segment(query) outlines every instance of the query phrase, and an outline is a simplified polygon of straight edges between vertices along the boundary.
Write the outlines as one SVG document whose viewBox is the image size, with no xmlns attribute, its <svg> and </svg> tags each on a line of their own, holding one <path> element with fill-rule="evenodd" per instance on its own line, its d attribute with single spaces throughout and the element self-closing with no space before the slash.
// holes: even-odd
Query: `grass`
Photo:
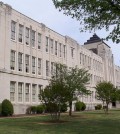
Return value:
<svg viewBox="0 0 120 134">
<path fill-rule="evenodd" d="M 61 120 L 64 122 L 56 124 L 54 123 L 49 123 L 50 119 L 51 119 L 50 116 L 38 116 L 34 117 L 10 118 L 0 118 L 0 134 L 42 134 L 119 134 L 120 132 L 120 110 L 111 110 L 108 115 L 105 115 L 103 111 L 97 111 L 74 113 L 72 117 L 70 117 L 67 115 L 62 115 Z"/>
</svg>

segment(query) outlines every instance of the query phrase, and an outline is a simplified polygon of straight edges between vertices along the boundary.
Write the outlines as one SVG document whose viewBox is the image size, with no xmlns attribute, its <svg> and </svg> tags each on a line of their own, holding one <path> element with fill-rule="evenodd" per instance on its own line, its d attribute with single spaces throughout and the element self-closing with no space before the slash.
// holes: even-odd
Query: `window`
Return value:
<svg viewBox="0 0 120 134">
<path fill-rule="evenodd" d="M 46 61 L 46 76 L 49 76 L 49 61 Z"/>
<path fill-rule="evenodd" d="M 42 34 L 38 33 L 38 49 L 41 49 L 41 35 Z"/>
<path fill-rule="evenodd" d="M 32 57 L 32 74 L 35 74 L 35 57 Z"/>
<path fill-rule="evenodd" d="M 41 75 L 41 60 L 42 59 L 38 58 L 38 75 Z"/>
<path fill-rule="evenodd" d="M 22 71 L 22 56 L 23 54 L 19 52 L 18 55 L 18 71 Z"/>
<path fill-rule="evenodd" d="M 23 89 L 23 84 L 22 83 L 18 83 L 18 102 L 22 102 L 23 96 L 22 98 L 23 91 L 22 87 Z"/>
<path fill-rule="evenodd" d="M 66 56 L 66 47 L 67 46 L 63 45 L 63 51 L 64 59 Z"/>
<path fill-rule="evenodd" d="M 16 30 L 16 22 L 12 21 L 11 24 L 11 39 L 14 40 L 15 40 Z"/>
<path fill-rule="evenodd" d="M 54 73 L 54 64 L 55 63 L 51 62 L 51 75 L 55 74 Z"/>
<path fill-rule="evenodd" d="M 49 50 L 49 39 L 50 38 L 46 37 L 46 52 L 50 51 Z"/>
<path fill-rule="evenodd" d="M 15 82 L 10 82 L 10 101 L 15 101 Z"/>
<path fill-rule="evenodd" d="M 53 39 L 50 39 L 51 53 L 53 54 Z"/>
<path fill-rule="evenodd" d="M 32 30 L 31 35 L 31 41 L 32 47 L 35 47 L 35 32 L 36 31 Z"/>
<path fill-rule="evenodd" d="M 15 70 L 15 51 L 11 50 L 11 55 L 10 64 L 10 68 L 11 70 Z"/>
<path fill-rule="evenodd" d="M 71 47 L 71 55 L 73 59 L 74 56 L 74 48 Z"/>
<path fill-rule="evenodd" d="M 22 43 L 23 41 L 23 25 L 19 24 L 19 30 L 18 41 Z"/>
<path fill-rule="evenodd" d="M 61 58 L 61 43 L 59 43 L 59 55 Z"/>
<path fill-rule="evenodd" d="M 29 73 L 29 55 L 26 54 L 25 57 L 25 72 L 28 73 Z"/>
<path fill-rule="evenodd" d="M 29 88 L 30 84 L 26 83 L 25 88 L 25 101 L 28 102 L 29 102 L 29 92 L 30 94 Z"/>
<path fill-rule="evenodd" d="M 36 100 L 36 85 L 34 84 L 32 84 L 32 102 L 35 102 Z"/>
<path fill-rule="evenodd" d="M 42 90 L 43 85 L 42 87 L 42 85 L 38 85 L 38 92 L 39 93 L 37 94 L 41 94 Z M 38 95 L 38 98 L 39 101 L 43 99 L 41 98 L 39 98 L 39 95 Z"/>
<path fill-rule="evenodd" d="M 57 47 L 57 41 L 55 41 L 55 54 L 57 57 L 57 50 L 58 52 Z"/>
<path fill-rule="evenodd" d="M 26 27 L 25 36 L 25 41 L 26 45 L 29 45 L 29 30 L 30 32 L 29 28 Z"/>
</svg>

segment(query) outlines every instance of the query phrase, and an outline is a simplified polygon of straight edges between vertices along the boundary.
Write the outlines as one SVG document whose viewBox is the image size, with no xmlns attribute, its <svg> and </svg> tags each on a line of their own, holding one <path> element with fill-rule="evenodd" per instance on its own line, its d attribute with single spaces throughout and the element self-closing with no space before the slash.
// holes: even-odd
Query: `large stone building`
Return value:
<svg viewBox="0 0 120 134">
<path fill-rule="evenodd" d="M 43 24 L 39 23 L 24 15 L 15 10 L 10 6 L 1 2 L 0 3 L 0 103 L 5 99 L 9 99 L 13 103 L 14 107 L 15 114 L 22 114 L 26 112 L 26 108 L 31 105 L 37 105 L 41 102 L 38 98 L 39 91 L 43 89 L 48 83 L 48 79 L 50 79 L 53 68 L 56 61 L 60 63 L 65 64 L 69 67 L 73 67 L 77 66 L 80 68 L 84 68 L 88 69 L 91 76 L 89 85 L 86 87 L 91 90 L 92 94 L 89 96 L 81 96 L 80 100 L 85 102 L 87 106 L 87 109 L 92 109 L 96 104 L 100 102 L 95 99 L 95 91 L 94 86 L 95 88 L 96 83 L 103 80 L 110 81 L 116 86 L 120 87 L 120 68 L 114 65 L 114 59 L 110 47 L 105 43 L 95 34 L 82 46 L 78 42 L 71 38 L 67 36 L 63 36 L 47 27 Z"/>
</svg>

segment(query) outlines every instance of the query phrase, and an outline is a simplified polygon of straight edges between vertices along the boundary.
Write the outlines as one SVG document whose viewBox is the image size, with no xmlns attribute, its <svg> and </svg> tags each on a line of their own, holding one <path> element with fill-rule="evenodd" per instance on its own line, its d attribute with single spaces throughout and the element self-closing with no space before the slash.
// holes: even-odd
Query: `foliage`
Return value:
<svg viewBox="0 0 120 134">
<path fill-rule="evenodd" d="M 45 110 L 43 105 L 38 105 L 37 108 L 37 112 L 36 110 L 37 114 L 40 114 L 44 112 L 44 110 Z"/>
<path fill-rule="evenodd" d="M 67 111 L 67 107 L 68 107 L 66 103 L 65 103 L 61 105 L 61 107 L 60 111 L 62 112 L 66 112 Z"/>
<path fill-rule="evenodd" d="M 97 99 L 102 101 L 104 105 L 105 102 L 106 106 L 105 112 L 107 113 L 108 111 L 108 107 L 109 103 L 111 103 L 113 101 L 117 100 L 117 91 L 113 84 L 110 82 L 103 81 L 103 82 L 98 83 L 95 88 L 96 90 L 96 97 Z"/>
<path fill-rule="evenodd" d="M 76 111 L 84 111 L 86 108 L 86 106 L 84 102 L 81 102 L 79 101 L 75 103 L 75 107 Z"/>
<path fill-rule="evenodd" d="M 66 88 L 68 91 L 68 99 L 70 111 L 69 112 L 70 117 L 72 113 L 72 101 L 77 100 L 77 96 L 83 94 L 81 95 L 86 95 L 90 94 L 90 91 L 86 89 L 86 85 L 87 85 L 89 81 L 89 76 L 91 76 L 87 73 L 89 72 L 84 69 L 80 69 L 76 67 L 74 68 L 73 68 L 69 70 L 67 75 L 66 78 Z"/>
<path fill-rule="evenodd" d="M 5 99 L 4 101 L 3 99 L 2 106 L 2 115 L 5 116 L 12 116 L 14 111 L 13 110 L 13 106 L 11 102 L 9 100 Z"/>
<path fill-rule="evenodd" d="M 32 114 L 36 114 L 37 112 L 37 106 L 31 106 L 31 112 Z"/>
<path fill-rule="evenodd" d="M 81 32 L 89 30 L 89 31 L 96 30 L 100 30 L 103 28 L 104 28 L 108 31 L 111 29 L 109 28 L 113 28 L 111 32 L 109 34 L 106 39 L 112 39 L 113 42 L 119 43 L 120 41 L 120 1 L 118 0 L 82 0 L 60 0 L 62 1 L 57 0 L 53 0 L 53 1 L 55 5 L 60 11 L 63 10 L 65 15 L 70 16 L 77 19 L 77 21 L 79 21 L 81 26 L 80 28 Z"/>
<path fill-rule="evenodd" d="M 95 106 L 95 110 L 101 110 L 102 109 L 102 105 L 100 104 L 99 104 Z"/>
<path fill-rule="evenodd" d="M 2 113 L 2 104 L 0 102 L 0 117 Z"/>
</svg>

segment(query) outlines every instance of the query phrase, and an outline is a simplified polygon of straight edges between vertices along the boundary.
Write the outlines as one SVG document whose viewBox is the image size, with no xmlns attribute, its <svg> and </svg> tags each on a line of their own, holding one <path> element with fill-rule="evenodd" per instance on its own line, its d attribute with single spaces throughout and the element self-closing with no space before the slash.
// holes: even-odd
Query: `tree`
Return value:
<svg viewBox="0 0 120 134">
<path fill-rule="evenodd" d="M 60 0 L 62 1 L 57 0 L 53 0 L 55 7 L 59 9 L 60 11 L 63 10 L 65 15 L 69 15 L 73 18 L 76 18 L 78 22 L 79 21 L 81 26 L 80 28 L 81 32 L 88 30 L 90 31 L 105 28 L 108 32 L 110 28 L 111 25 L 113 29 L 112 30 L 106 38 L 107 39 L 112 39 L 113 42 L 119 43 L 120 41 L 120 0 Z"/>
<path fill-rule="evenodd" d="M 96 97 L 97 99 L 102 101 L 104 105 L 104 102 L 106 104 L 105 108 L 105 112 L 108 113 L 108 107 L 110 103 L 117 100 L 117 90 L 111 82 L 108 82 L 105 81 L 98 83 L 95 88 L 96 90 Z"/>
<path fill-rule="evenodd" d="M 76 67 L 71 69 L 70 69 L 67 74 L 65 80 L 66 78 L 66 88 L 68 92 L 68 99 L 67 97 L 69 104 L 69 110 L 70 108 L 69 113 L 70 117 L 72 114 L 72 102 L 75 100 L 77 100 L 77 96 L 81 94 L 84 95 L 90 94 L 90 91 L 86 89 L 86 84 L 88 84 L 90 75 L 87 73 L 89 72 L 84 69 L 80 69 Z"/>
<path fill-rule="evenodd" d="M 61 109 L 64 103 L 65 104 L 67 101 L 67 94 L 66 90 L 67 91 L 65 87 L 65 80 L 66 68 L 65 66 L 60 64 L 56 64 L 56 68 L 50 81 L 48 86 L 46 86 L 44 90 L 40 92 L 39 96 L 40 100 L 42 98 L 44 104 L 46 105 L 47 111 L 51 113 L 51 116 L 53 120 L 58 121 L 60 118 Z"/>
</svg>

